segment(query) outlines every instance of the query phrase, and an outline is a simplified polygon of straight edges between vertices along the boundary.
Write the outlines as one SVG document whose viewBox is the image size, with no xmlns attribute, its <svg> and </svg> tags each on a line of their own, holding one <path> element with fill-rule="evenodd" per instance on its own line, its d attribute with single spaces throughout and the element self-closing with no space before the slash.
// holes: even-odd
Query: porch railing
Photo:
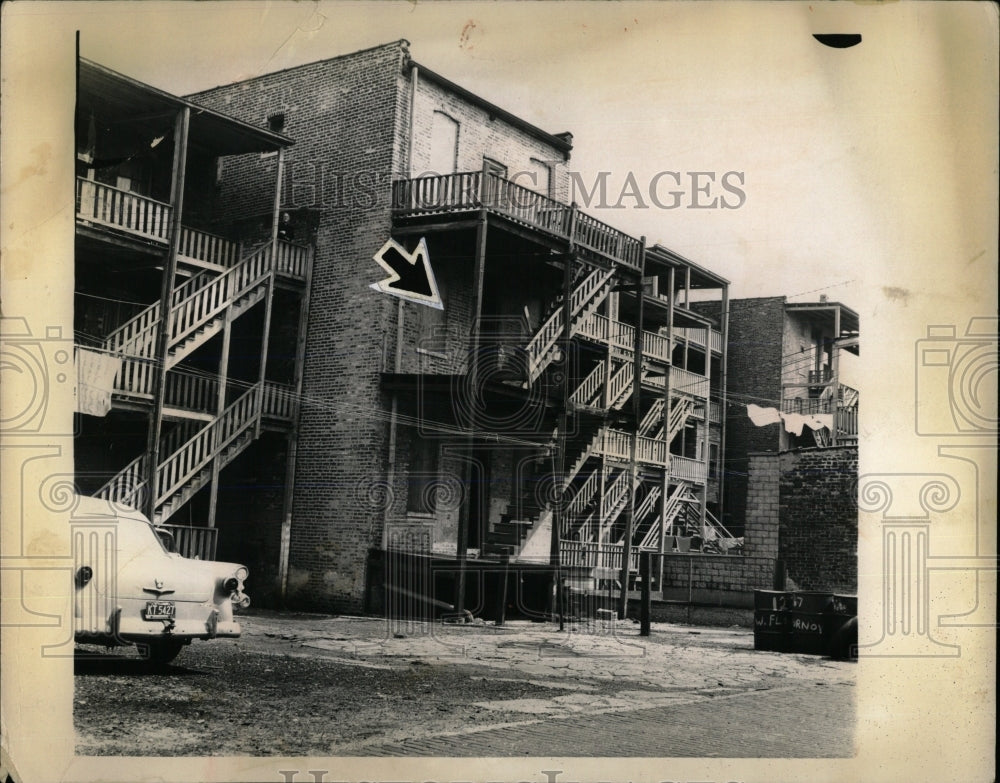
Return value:
<svg viewBox="0 0 1000 783">
<path fill-rule="evenodd" d="M 670 470 L 671 476 L 677 479 L 690 481 L 704 484 L 707 480 L 708 471 L 706 464 L 702 461 L 683 457 L 676 455 L 672 455 L 671 458 Z"/>
<path fill-rule="evenodd" d="M 218 378 L 204 375 L 198 375 L 187 372 L 167 372 L 164 391 L 164 405 L 171 407 L 199 411 L 212 412 L 216 410 L 218 391 Z"/>
<path fill-rule="evenodd" d="M 173 538 L 175 551 L 187 558 L 205 560 L 214 560 L 216 555 L 218 532 L 218 528 L 212 528 L 166 524 L 157 525 L 157 529 L 169 532 Z"/>
<path fill-rule="evenodd" d="M 147 197 L 84 178 L 76 178 L 76 211 L 78 219 L 119 229 L 145 238 L 163 242 L 169 241 L 171 206 Z"/>
<path fill-rule="evenodd" d="M 635 330 L 633 326 L 609 319 L 605 316 L 594 314 L 582 321 L 579 327 L 579 334 L 609 345 L 630 356 L 634 346 Z M 662 362 L 668 362 L 671 356 L 670 343 L 666 336 L 643 330 L 643 355 Z"/>
<path fill-rule="evenodd" d="M 598 447 L 603 455 L 622 461 L 630 460 L 633 435 L 613 429 L 603 429 L 602 439 Z M 669 466 L 671 458 L 665 441 L 646 437 L 638 436 L 636 447 L 636 457 L 637 461 L 664 467 Z"/>
<path fill-rule="evenodd" d="M 262 394 L 262 415 L 269 418 L 290 421 L 294 416 L 297 407 L 294 387 L 287 385 L 270 382 L 265 382 Z"/>
<path fill-rule="evenodd" d="M 721 353 L 722 349 L 722 333 L 713 329 L 675 328 L 673 332 L 675 338 L 679 340 L 687 338 L 691 344 L 702 348 L 709 347 L 712 352 Z"/>
<path fill-rule="evenodd" d="M 644 249 L 641 241 L 599 220 L 577 210 L 575 220 L 571 217 L 575 208 L 561 203 L 496 174 L 475 171 L 398 180 L 393 183 L 393 209 L 399 215 L 446 213 L 485 208 L 541 230 L 573 241 L 580 247 L 634 269 L 641 269 Z"/>
<path fill-rule="evenodd" d="M 200 230 L 186 227 L 182 227 L 178 251 L 180 256 L 190 259 L 224 267 L 231 267 L 239 261 L 240 249 L 239 244 L 223 237 Z"/>
<path fill-rule="evenodd" d="M 599 568 L 620 570 L 622 565 L 624 544 L 583 542 L 561 539 L 560 544 L 561 562 L 566 566 L 577 566 L 587 568 Z M 639 551 L 638 547 L 633 547 L 630 554 L 630 569 L 633 573 L 637 573 L 639 565 Z"/>
</svg>

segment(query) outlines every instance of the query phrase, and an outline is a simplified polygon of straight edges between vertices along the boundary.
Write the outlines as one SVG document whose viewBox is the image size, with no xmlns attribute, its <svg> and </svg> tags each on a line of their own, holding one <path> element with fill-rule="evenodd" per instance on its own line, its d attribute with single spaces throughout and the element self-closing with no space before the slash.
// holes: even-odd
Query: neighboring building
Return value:
<svg viewBox="0 0 1000 783">
<path fill-rule="evenodd" d="M 192 101 L 296 139 L 287 154 L 282 205 L 296 236 L 310 236 L 315 243 L 287 562 L 274 562 L 292 605 L 355 611 L 380 604 L 382 577 L 399 548 L 436 556 L 437 573 L 411 591 L 481 609 L 486 604 L 487 576 L 512 559 L 526 575 L 513 592 L 529 604 L 546 591 L 544 579 L 531 582 L 530 569 L 548 570 L 556 524 L 560 561 L 586 580 L 621 566 L 624 540 L 653 549 L 719 544 L 726 537 L 710 515 L 720 501 L 726 359 L 725 318 L 696 312 L 690 291 L 709 288 L 718 313 L 726 313 L 727 282 L 666 250 L 628 235 L 566 204 L 571 135 L 547 133 L 415 63 L 402 41 L 200 92 Z M 224 159 L 217 196 L 224 222 L 260 220 L 274 214 L 267 196 L 275 175 L 274 160 L 261 156 Z M 444 308 L 436 309 L 371 290 L 384 275 L 373 259 L 391 238 L 408 254 L 425 246 Z"/>
<path fill-rule="evenodd" d="M 858 391 L 841 382 L 840 353 L 846 351 L 858 356 L 859 315 L 838 302 L 790 303 L 783 297 L 732 299 L 729 304 L 729 339 L 727 393 L 731 405 L 726 424 L 726 490 L 724 506 L 727 525 L 739 533 L 747 519 L 747 489 L 748 455 L 753 452 L 778 452 L 813 447 L 856 445 L 858 434 Z M 754 424 L 747 412 L 747 404 L 770 410 L 773 424 Z"/>
<path fill-rule="evenodd" d="M 223 116 L 82 59 L 79 64 L 76 124 L 75 334 L 80 378 L 75 456 L 78 489 L 137 507 L 173 532 L 182 550 L 193 554 L 246 563 L 254 575 L 253 590 L 258 598 L 281 588 L 262 579 L 263 573 L 275 574 L 289 493 L 282 489 L 294 462 L 295 421 L 302 363 L 300 345 L 311 258 L 307 248 L 278 240 L 276 214 L 279 162 L 291 141 L 285 136 Z M 237 228 L 230 219 L 218 179 L 227 162 L 246 156 L 271 158 L 271 175 L 255 184 L 252 198 L 271 207 Z"/>
</svg>

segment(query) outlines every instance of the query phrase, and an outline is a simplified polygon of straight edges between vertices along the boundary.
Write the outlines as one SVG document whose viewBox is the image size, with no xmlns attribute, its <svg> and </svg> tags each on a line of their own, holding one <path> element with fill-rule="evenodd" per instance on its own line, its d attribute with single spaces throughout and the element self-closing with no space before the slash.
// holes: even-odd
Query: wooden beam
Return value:
<svg viewBox="0 0 1000 783">
<path fill-rule="evenodd" d="M 470 338 L 471 354 L 467 371 L 470 377 L 471 388 L 476 390 L 478 380 L 480 339 L 480 321 L 482 309 L 488 226 L 486 211 L 483 209 L 477 222 L 476 235 L 476 261 L 473 273 L 473 315 Z M 478 520 L 480 509 L 473 509 L 472 498 L 473 494 L 470 489 L 465 494 L 458 522 L 456 549 L 458 568 L 456 584 L 455 606 L 458 614 L 462 614 L 464 610 L 466 579 L 466 568 L 469 530 L 474 510 Z M 476 423 L 476 408 L 474 403 L 469 410 L 470 421 L 466 442 L 467 458 L 464 462 L 463 469 L 466 488 L 472 487 Z"/>
<path fill-rule="evenodd" d="M 171 324 L 171 299 L 177 266 L 182 228 L 183 209 L 188 137 L 190 121 L 190 107 L 184 106 L 177 114 L 174 133 L 175 142 L 171 183 L 171 232 L 165 267 L 161 281 L 160 304 L 161 315 L 156 340 L 154 388 L 150 424 L 147 443 L 147 451 L 149 455 L 146 508 L 148 519 L 153 522 L 157 499 L 157 472 L 160 455 L 159 443 L 162 427 L 164 393 L 165 395 L 167 351 Z"/>
<path fill-rule="evenodd" d="M 395 236 L 403 236 L 418 235 L 463 229 L 475 229 L 479 223 L 479 219 L 466 219 L 468 220 L 442 222 L 438 223 L 430 223 L 419 225 L 407 225 L 394 227 L 390 233 Z"/>
<path fill-rule="evenodd" d="M 628 482 L 628 501 L 624 511 L 625 515 L 625 527 L 623 541 L 621 576 L 621 591 L 619 597 L 618 615 L 620 619 L 626 618 L 628 590 L 630 575 L 630 558 L 635 520 L 635 495 L 637 475 L 638 424 L 641 420 L 641 400 L 643 352 L 643 322 L 644 300 L 642 284 L 643 270 L 639 269 L 635 280 L 637 304 L 636 324 L 634 330 L 633 355 L 634 366 L 633 373 L 633 416 L 635 423 L 630 444 L 630 450 Z M 641 243 L 645 248 L 645 236 Z M 645 251 L 640 256 L 645 259 Z"/>
</svg>

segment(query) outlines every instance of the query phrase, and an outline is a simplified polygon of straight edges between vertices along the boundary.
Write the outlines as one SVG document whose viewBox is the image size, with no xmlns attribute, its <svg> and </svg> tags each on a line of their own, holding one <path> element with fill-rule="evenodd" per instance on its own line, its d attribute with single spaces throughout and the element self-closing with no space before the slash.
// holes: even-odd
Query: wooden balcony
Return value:
<svg viewBox="0 0 1000 783">
<path fill-rule="evenodd" d="M 837 397 L 809 398 L 785 398 L 782 402 L 782 412 L 806 415 L 832 415 L 838 443 L 856 442 L 858 435 L 858 422 L 857 391 L 849 387 L 841 385 Z M 855 404 L 845 405 L 844 400 L 853 400 Z"/>
<path fill-rule="evenodd" d="M 614 348 L 626 355 L 631 356 L 635 340 L 635 327 L 595 314 L 580 323 L 577 330 L 580 335 Z M 671 353 L 669 340 L 664 336 L 653 332 L 643 331 L 643 355 L 647 358 L 669 364 Z"/>
<path fill-rule="evenodd" d="M 683 457 L 676 455 L 671 455 L 670 473 L 673 478 L 703 484 L 707 481 L 708 475 L 708 470 L 706 465 L 703 461 Z"/>
<path fill-rule="evenodd" d="M 673 332 L 675 340 L 679 342 L 686 339 L 693 346 L 699 347 L 703 349 L 708 348 L 714 353 L 722 354 L 722 333 L 714 329 L 675 328 Z"/>
<path fill-rule="evenodd" d="M 582 252 L 637 271 L 642 269 L 644 249 L 643 242 L 570 206 L 561 203 L 495 174 L 477 171 L 398 180 L 393 183 L 393 215 L 398 218 L 426 215 L 448 215 L 485 209 L 519 224 L 573 243 Z"/>
<path fill-rule="evenodd" d="M 633 434 L 611 429 L 605 429 L 600 440 L 595 449 L 596 453 L 624 462 L 630 460 Z M 666 441 L 639 436 L 636 445 L 636 457 L 639 462 L 665 467 L 669 464 L 669 456 Z"/>
<path fill-rule="evenodd" d="M 172 207 L 168 204 L 131 192 L 83 178 L 76 178 L 76 217 L 79 224 L 107 228 L 163 245 L 164 251 L 169 241 Z M 247 256 L 239 243 L 198 229 L 182 226 L 178 249 L 179 258 L 190 265 L 221 271 L 231 269 Z M 278 241 L 278 251 L 274 266 L 276 273 L 300 280 L 305 279 L 309 260 L 309 247 L 283 241 Z"/>
<path fill-rule="evenodd" d="M 76 209 L 77 219 L 87 224 L 94 224 L 116 229 L 135 236 L 165 244 L 169 241 L 172 209 L 171 205 L 84 178 L 76 178 Z"/>
</svg>

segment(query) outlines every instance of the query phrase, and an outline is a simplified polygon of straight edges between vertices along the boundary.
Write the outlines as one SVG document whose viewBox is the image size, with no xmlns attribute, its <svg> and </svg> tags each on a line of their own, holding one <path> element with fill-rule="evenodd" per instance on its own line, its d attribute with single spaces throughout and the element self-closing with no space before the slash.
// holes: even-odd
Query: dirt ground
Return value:
<svg viewBox="0 0 1000 783">
<path fill-rule="evenodd" d="M 77 649 L 74 710 L 79 755 L 360 755 L 367 745 L 460 734 L 575 714 L 600 714 L 687 703 L 758 690 L 853 682 L 855 664 L 811 656 L 754 652 L 753 635 L 744 628 L 718 629 L 655 623 L 652 637 L 638 637 L 638 627 L 626 620 L 609 627 L 569 627 L 561 634 L 553 624 L 511 623 L 500 628 L 480 623 L 465 626 L 388 624 L 382 619 L 254 612 L 244 616 L 241 639 L 192 643 L 171 666 L 154 672 L 130 650 Z"/>
</svg>

